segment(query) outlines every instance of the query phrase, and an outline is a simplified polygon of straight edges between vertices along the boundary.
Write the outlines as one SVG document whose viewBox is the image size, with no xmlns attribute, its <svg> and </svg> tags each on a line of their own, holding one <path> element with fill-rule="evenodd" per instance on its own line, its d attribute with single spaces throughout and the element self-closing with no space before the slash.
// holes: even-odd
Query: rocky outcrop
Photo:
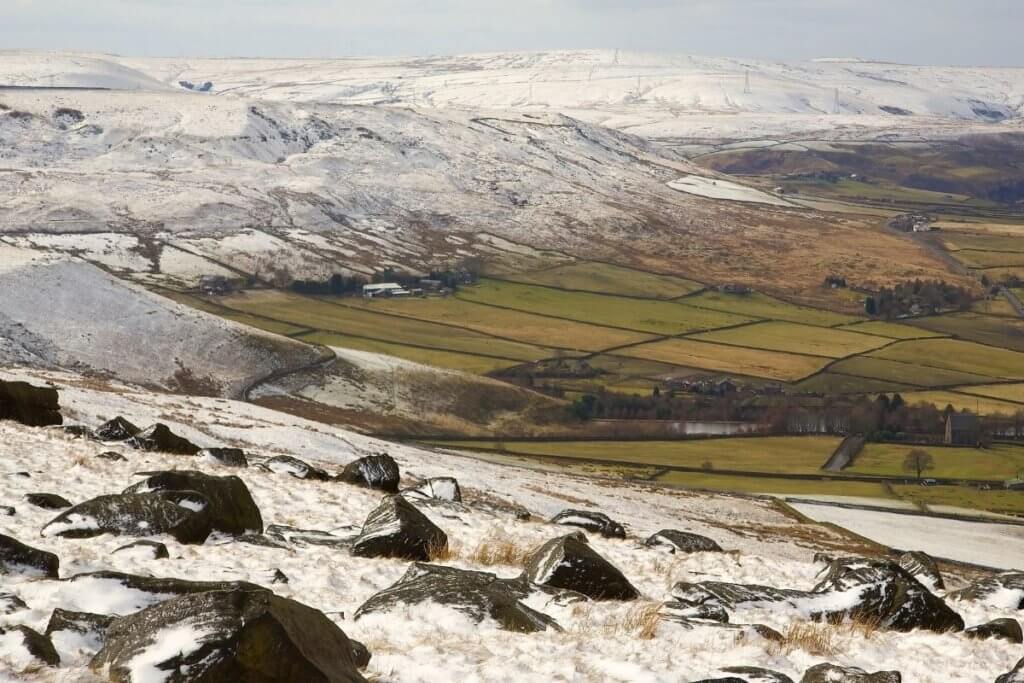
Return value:
<svg viewBox="0 0 1024 683">
<path fill-rule="evenodd" d="M 140 450 L 161 452 L 180 455 L 196 455 L 201 449 L 186 439 L 173 433 L 170 428 L 161 423 L 157 423 L 133 436 L 128 442 L 131 446 Z"/>
<path fill-rule="evenodd" d="M 550 521 L 555 524 L 574 526 L 612 538 L 626 538 L 625 530 L 623 526 L 602 513 L 582 510 L 566 509 L 554 516 Z"/>
<path fill-rule="evenodd" d="M 94 438 L 104 442 L 117 442 L 126 441 L 137 435 L 141 430 L 132 423 L 123 417 L 118 416 L 102 424 L 93 431 Z"/>
<path fill-rule="evenodd" d="M 761 603 L 791 603 L 814 596 L 806 592 L 753 584 L 737 584 L 722 582 L 706 581 L 697 583 L 680 582 L 675 584 L 671 590 L 672 597 L 681 604 L 692 606 L 716 606 L 729 609 L 742 605 Z"/>
<path fill-rule="evenodd" d="M 720 668 L 721 673 L 734 674 L 738 676 L 747 683 L 793 683 L 792 679 L 788 676 L 779 672 L 758 667 L 746 666 L 731 666 Z"/>
<path fill-rule="evenodd" d="M 318 481 L 328 481 L 332 478 L 326 471 L 311 465 L 299 459 L 289 456 L 275 456 L 260 464 L 262 468 L 275 473 L 288 474 L 296 478 Z"/>
<path fill-rule="evenodd" d="M 347 548 L 351 546 L 356 534 L 348 536 L 339 536 L 326 531 L 301 529 L 284 525 L 269 525 L 266 530 L 266 536 L 271 539 L 279 541 L 285 544 L 312 545 L 340 548 Z"/>
<path fill-rule="evenodd" d="M 248 460 L 244 451 L 238 448 L 208 448 L 200 451 L 197 455 L 202 458 L 208 459 L 216 462 L 222 465 L 232 467 L 248 467 Z"/>
<path fill-rule="evenodd" d="M 390 557 L 423 561 L 429 561 L 433 554 L 446 550 L 448 543 L 447 535 L 402 496 L 388 496 L 368 516 L 359 535 L 353 541 L 352 554 L 363 557 Z"/>
<path fill-rule="evenodd" d="M 810 668 L 804 674 L 800 683 L 901 683 L 902 677 L 900 673 L 895 671 L 882 671 L 871 673 L 855 667 L 842 667 L 827 663 L 823 663 Z"/>
<path fill-rule="evenodd" d="M 0 628 L 0 634 L 6 641 L 13 640 L 17 641 L 16 647 L 20 647 L 33 659 L 44 665 L 55 667 L 59 665 L 60 658 L 49 637 L 45 636 L 26 626 L 20 625 Z M 12 643 L 8 642 L 6 647 L 11 647 Z"/>
<path fill-rule="evenodd" d="M 538 585 L 574 591 L 596 600 L 632 600 L 639 597 L 639 593 L 619 570 L 593 550 L 582 533 L 576 533 L 548 541 L 527 560 L 524 575 L 527 580 Z"/>
<path fill-rule="evenodd" d="M 351 484 L 393 493 L 397 493 L 399 489 L 400 473 L 398 465 L 389 454 L 379 454 L 360 458 L 348 464 L 336 478 L 340 481 Z"/>
<path fill-rule="evenodd" d="M 1008 618 L 999 618 L 983 624 L 978 625 L 965 629 L 964 633 L 967 637 L 977 639 L 998 639 L 1019 644 L 1024 643 L 1024 634 L 1018 621 Z"/>
<path fill-rule="evenodd" d="M 17 573 L 43 576 L 47 578 L 58 578 L 59 558 L 53 553 L 37 549 L 27 545 L 10 536 L 0 534 L 0 575 L 4 575 Z"/>
<path fill-rule="evenodd" d="M 206 511 L 213 529 L 231 534 L 241 534 L 247 532 L 262 533 L 263 523 L 260 511 L 244 482 L 237 476 L 214 476 L 191 470 L 166 471 L 141 473 L 147 478 L 125 489 L 125 494 L 159 491 L 197 491 L 210 502 Z"/>
<path fill-rule="evenodd" d="M 1017 663 L 1012 670 L 996 678 L 995 683 L 1024 683 L 1024 658 L 1023 658 L 1017 662 Z"/>
<path fill-rule="evenodd" d="M 478 622 L 488 617 L 494 619 L 504 629 L 520 632 L 536 632 L 558 627 L 554 619 L 528 607 L 519 600 L 529 592 L 525 585 L 514 580 L 502 580 L 492 573 L 464 570 L 431 564 L 414 563 L 397 583 L 371 597 L 355 613 L 356 619 L 368 613 L 388 611 L 399 605 L 414 605 L 430 601 L 452 607 L 468 615 Z"/>
<path fill-rule="evenodd" d="M 59 407 L 59 397 L 56 389 L 49 387 L 40 387 L 18 381 L 0 381 L 0 420 L 13 420 L 26 425 L 34 427 L 61 425 L 63 421 Z"/>
<path fill-rule="evenodd" d="M 365 681 L 354 662 L 352 644 L 343 632 L 320 611 L 259 588 L 198 593 L 170 599 L 131 615 L 116 619 L 107 631 L 106 643 L 89 664 L 95 671 L 109 671 L 110 680 L 119 683 L 145 683 L 158 674 L 162 680 L 214 683 L 226 681 L 272 681 L 282 683 L 353 683 Z M 160 641 L 159 636 L 170 631 L 189 634 L 171 647 Z"/>
<path fill-rule="evenodd" d="M 419 485 L 405 489 L 401 492 L 403 496 L 412 499 L 424 499 L 439 500 L 447 502 L 461 502 L 462 498 L 461 490 L 457 480 L 451 477 L 438 477 L 428 479 Z"/>
<path fill-rule="evenodd" d="M 65 583 L 82 585 L 84 590 L 96 590 L 96 583 L 107 584 L 116 584 L 118 590 L 129 591 L 154 596 L 154 601 L 170 596 L 186 595 L 214 591 L 249 590 L 264 590 L 259 586 L 253 583 L 238 581 L 195 581 L 183 579 L 145 576 L 113 571 L 98 571 L 78 574 L 63 580 Z"/>
<path fill-rule="evenodd" d="M 899 566 L 914 576 L 931 590 L 944 590 L 945 586 L 942 576 L 934 559 L 924 552 L 905 552 L 897 558 Z"/>
<path fill-rule="evenodd" d="M 89 636 L 99 643 L 103 642 L 107 630 L 114 620 L 113 616 L 82 612 L 76 612 L 57 608 L 52 613 L 44 633 L 48 637 L 57 632 L 71 632 L 81 635 Z"/>
<path fill-rule="evenodd" d="M 34 506 L 45 509 L 56 510 L 72 507 L 72 503 L 60 495 L 49 493 L 29 493 L 24 496 L 25 501 Z"/>
<path fill-rule="evenodd" d="M 1012 571 L 982 578 L 962 589 L 951 592 L 947 595 L 947 599 L 979 602 L 992 606 L 1016 609 L 1024 609 L 1024 572 Z"/>
<path fill-rule="evenodd" d="M 684 553 L 705 552 L 721 552 L 722 548 L 716 542 L 709 538 L 695 534 L 669 529 L 664 529 L 650 536 L 645 542 L 645 546 L 663 549 L 671 553 L 680 552 Z"/>
<path fill-rule="evenodd" d="M 210 502 L 198 493 L 158 492 L 156 493 L 107 495 L 97 497 L 72 507 L 56 517 L 43 527 L 41 535 L 74 538 L 88 538 L 106 533 L 145 537 L 166 533 L 182 543 L 203 543 L 212 529 L 209 512 Z"/>
</svg>

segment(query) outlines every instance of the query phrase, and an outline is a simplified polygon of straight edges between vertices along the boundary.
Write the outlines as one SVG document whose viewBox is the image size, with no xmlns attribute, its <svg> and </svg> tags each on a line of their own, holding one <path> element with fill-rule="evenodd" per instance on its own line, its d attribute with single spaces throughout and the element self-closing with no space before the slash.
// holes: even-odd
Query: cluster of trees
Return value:
<svg viewBox="0 0 1024 683">
<path fill-rule="evenodd" d="M 574 401 L 571 407 L 572 414 L 580 420 L 600 419 L 732 421 L 759 421 L 763 415 L 763 410 L 736 396 L 708 397 L 675 397 L 656 390 L 651 396 L 641 396 L 603 391 L 591 394 L 585 394 Z"/>
<path fill-rule="evenodd" d="M 346 276 L 336 273 L 325 279 L 292 279 L 288 285 L 294 291 L 301 294 L 342 296 L 361 292 L 364 285 L 374 283 L 395 282 L 407 288 L 418 288 L 422 279 L 438 280 L 443 287 L 454 290 L 461 284 L 469 284 L 478 280 L 480 276 L 481 262 L 477 259 L 466 259 L 455 266 L 442 270 L 433 270 L 426 276 L 413 274 L 408 272 L 388 269 L 375 273 L 370 280 L 360 275 Z"/>
<path fill-rule="evenodd" d="M 289 287 L 297 293 L 315 295 L 326 295 L 341 296 L 347 294 L 361 292 L 363 286 L 369 282 L 361 276 L 344 276 L 340 274 L 335 274 L 326 280 L 294 280 Z"/>
<path fill-rule="evenodd" d="M 886 319 L 891 319 L 905 316 L 931 314 L 952 310 L 968 310 L 974 300 L 971 292 L 966 288 L 941 281 L 916 281 L 900 283 L 890 288 L 883 288 L 877 294 L 865 298 L 865 312 L 871 316 Z"/>
</svg>

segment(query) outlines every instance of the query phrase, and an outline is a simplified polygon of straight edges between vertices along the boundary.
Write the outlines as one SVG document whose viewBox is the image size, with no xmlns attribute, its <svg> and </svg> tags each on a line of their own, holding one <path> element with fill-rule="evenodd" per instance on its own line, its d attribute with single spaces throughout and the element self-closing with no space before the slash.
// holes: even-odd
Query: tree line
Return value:
<svg viewBox="0 0 1024 683">
<path fill-rule="evenodd" d="M 915 280 L 897 284 L 892 287 L 885 287 L 865 299 L 865 312 L 870 316 L 885 319 L 892 319 L 901 317 L 933 314 L 953 310 L 968 310 L 974 300 L 972 292 L 967 288 L 936 280 L 929 281 Z"/>
</svg>

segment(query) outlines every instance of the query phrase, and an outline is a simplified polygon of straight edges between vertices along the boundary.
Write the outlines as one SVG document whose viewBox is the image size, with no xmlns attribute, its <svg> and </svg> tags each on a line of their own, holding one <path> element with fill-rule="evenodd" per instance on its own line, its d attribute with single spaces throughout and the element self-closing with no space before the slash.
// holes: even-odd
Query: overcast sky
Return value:
<svg viewBox="0 0 1024 683">
<path fill-rule="evenodd" d="M 829 56 L 856 57 L 914 63 L 1024 65 L 1024 0 L 84 0 L 0 0 L 0 48 L 36 48 L 98 51 L 147 56 L 224 56 L 333 57 L 349 55 L 412 55 L 561 48 L 616 48 L 787 60 Z"/>
</svg>

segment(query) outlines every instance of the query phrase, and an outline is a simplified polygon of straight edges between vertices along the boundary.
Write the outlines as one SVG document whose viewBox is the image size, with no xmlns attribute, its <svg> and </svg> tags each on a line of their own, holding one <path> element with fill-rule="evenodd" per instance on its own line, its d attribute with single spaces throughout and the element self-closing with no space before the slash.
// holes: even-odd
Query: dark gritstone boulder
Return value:
<svg viewBox="0 0 1024 683">
<path fill-rule="evenodd" d="M 552 618 L 528 607 L 519 600 L 530 592 L 525 583 L 500 579 L 495 574 L 415 562 L 397 583 L 369 598 L 355 613 L 356 620 L 367 613 L 388 611 L 399 605 L 412 605 L 427 602 L 434 602 L 452 607 L 479 622 L 488 617 L 495 619 L 504 629 L 520 632 L 537 632 L 551 628 L 561 630 Z"/>
<path fill-rule="evenodd" d="M 626 538 L 625 530 L 622 525 L 616 522 L 603 513 L 570 509 L 566 509 L 554 516 L 550 521 L 555 524 L 574 526 L 612 538 Z"/>
<path fill-rule="evenodd" d="M 169 552 L 167 548 L 163 543 L 146 540 L 141 540 L 116 548 L 113 553 L 122 552 L 142 553 L 147 555 L 152 559 L 169 559 Z"/>
<path fill-rule="evenodd" d="M 898 565 L 932 590 L 943 590 L 945 585 L 935 560 L 924 552 L 905 552 L 897 558 Z"/>
<path fill-rule="evenodd" d="M 196 683 L 219 683 L 227 681 L 251 681 L 283 683 L 353 683 L 365 681 L 356 668 L 351 641 L 333 622 L 318 610 L 258 588 L 243 590 L 213 591 L 172 598 L 134 614 L 116 619 L 107 631 L 106 642 L 89 665 L 96 671 L 109 667 L 110 680 L 119 683 L 142 683 L 149 680 L 147 669 L 159 675 L 162 680 Z M 185 629 L 196 634 L 177 648 L 162 648 L 157 638 L 160 633 L 172 629 Z"/>
<path fill-rule="evenodd" d="M 59 665 L 60 658 L 49 637 L 45 636 L 26 626 L 20 625 L 18 626 L 0 628 L 0 635 L 6 636 L 13 635 L 19 638 L 22 646 L 33 658 L 46 665 L 55 667 Z"/>
<path fill-rule="evenodd" d="M 129 441 L 132 447 L 145 451 L 154 451 L 182 455 L 196 455 L 201 449 L 186 439 L 175 434 L 165 425 L 160 422 L 134 435 Z"/>
<path fill-rule="evenodd" d="M 262 463 L 261 467 L 271 472 L 288 474 L 296 478 L 318 481 L 327 481 L 331 480 L 331 476 L 325 471 L 296 458 L 289 456 L 275 456 Z"/>
<path fill-rule="evenodd" d="M 703 552 L 721 552 L 722 548 L 714 541 L 704 536 L 670 529 L 666 529 L 658 532 L 649 537 L 645 542 L 645 546 L 664 549 L 672 553 L 679 551 L 684 553 Z"/>
<path fill-rule="evenodd" d="M 742 679 L 748 683 L 793 683 L 792 679 L 788 676 L 782 673 L 758 667 L 746 666 L 732 666 L 719 669 L 724 673 L 734 674 L 742 677 Z"/>
<path fill-rule="evenodd" d="M 823 663 L 810 668 L 802 676 L 801 683 L 901 683 L 902 677 L 900 673 L 895 671 L 882 671 L 871 673 L 855 667 L 842 667 L 827 663 Z"/>
<path fill-rule="evenodd" d="M 673 621 L 712 621 L 720 623 L 728 623 L 730 619 L 727 611 L 721 605 L 709 604 L 690 605 L 677 601 L 670 601 L 663 604 L 660 609 L 660 613 L 663 619 Z"/>
<path fill-rule="evenodd" d="M 196 581 L 174 578 L 164 578 L 136 575 L 113 571 L 98 571 L 73 575 L 62 581 L 69 583 L 81 584 L 89 590 L 101 590 L 90 584 L 111 582 L 119 585 L 119 589 L 152 595 L 155 600 L 163 599 L 163 596 L 188 595 L 213 591 L 250 590 L 266 590 L 253 583 L 240 581 Z M 148 605 L 143 604 L 138 609 Z"/>
<path fill-rule="evenodd" d="M 995 681 L 995 683 L 1024 683 L 1024 658 L 1021 658 L 1011 671 L 998 677 Z"/>
<path fill-rule="evenodd" d="M 999 618 L 986 623 L 967 628 L 964 633 L 967 637 L 977 639 L 999 639 L 1019 644 L 1024 643 L 1024 634 L 1018 621 L 1008 618 Z"/>
<path fill-rule="evenodd" d="M 106 451 L 99 454 L 95 457 L 112 462 L 127 461 L 127 458 L 122 454 L 115 451 Z"/>
<path fill-rule="evenodd" d="M 460 486 L 455 478 L 449 477 L 438 477 L 428 479 L 420 485 L 403 490 L 401 495 L 413 499 L 431 499 L 452 502 L 461 502 L 462 498 Z"/>
<path fill-rule="evenodd" d="M 30 504 L 40 508 L 54 510 L 68 508 L 72 506 L 71 502 L 59 495 L 50 493 L 29 493 L 24 496 L 25 501 Z"/>
<path fill-rule="evenodd" d="M 359 530 L 348 536 L 340 536 L 326 531 L 302 529 L 281 525 L 269 525 L 266 530 L 266 536 L 271 539 L 280 541 L 285 544 L 314 545 L 339 548 L 350 547 Z"/>
<path fill-rule="evenodd" d="M 209 501 L 208 513 L 213 529 L 231 534 L 239 534 L 249 531 L 259 533 L 263 531 L 263 523 L 260 511 L 243 481 L 236 476 L 213 476 L 197 471 L 176 470 L 172 471 L 150 472 L 140 473 L 147 478 L 127 488 L 124 493 L 145 493 L 155 491 L 197 491 Z"/>
<path fill-rule="evenodd" d="M 15 573 L 27 573 L 40 575 L 49 578 L 58 578 L 59 558 L 53 553 L 37 549 L 22 543 L 13 537 L 0 534 L 0 575 Z"/>
<path fill-rule="evenodd" d="M 137 435 L 141 430 L 136 426 L 121 416 L 118 416 L 102 424 L 93 431 L 93 434 L 96 439 L 106 442 L 113 442 L 126 441 Z"/>
<path fill-rule="evenodd" d="M 352 653 L 353 661 L 356 667 L 361 670 L 366 668 L 370 663 L 372 656 L 367 647 L 362 643 L 351 638 L 349 639 L 352 649 Z"/>
<path fill-rule="evenodd" d="M 347 483 L 389 492 L 397 493 L 399 489 L 400 474 L 398 465 L 390 455 L 383 454 L 363 457 L 348 464 L 338 476 L 338 480 Z"/>
<path fill-rule="evenodd" d="M 524 577 L 533 584 L 574 591 L 597 600 L 632 600 L 638 598 L 640 594 L 619 570 L 591 548 L 582 533 L 577 533 L 548 541 L 527 560 Z"/>
<path fill-rule="evenodd" d="M 238 467 L 248 467 L 248 460 L 243 450 L 238 448 L 209 448 L 199 451 L 198 456 L 214 460 L 225 466 Z"/>
<path fill-rule="evenodd" d="M 1024 609 L 1024 572 L 1012 571 L 982 578 L 964 588 L 951 592 L 947 595 L 947 599 L 987 603 L 997 603 L 993 606 L 1007 606 L 1011 601 L 1016 609 Z"/>
<path fill-rule="evenodd" d="M 18 596 L 12 593 L 0 593 L 0 615 L 8 615 L 28 609 L 28 605 Z"/>
<path fill-rule="evenodd" d="M 59 397 L 56 389 L 49 387 L 39 387 L 23 382 L 0 381 L 0 420 L 13 420 L 29 426 L 38 427 L 61 425 L 63 420 L 59 410 Z"/>
<path fill-rule="evenodd" d="M 362 557 L 388 557 L 424 561 L 430 560 L 432 553 L 446 550 L 448 544 L 447 535 L 409 502 L 400 496 L 388 496 L 368 516 L 359 535 L 353 541 L 351 554 Z"/>
<path fill-rule="evenodd" d="M 76 633 L 93 635 L 101 640 L 105 637 L 106 631 L 114 620 L 113 616 L 82 612 L 76 612 L 57 608 L 52 613 L 45 631 L 45 635 L 50 636 L 55 632 L 64 631 L 71 631 Z"/>
<path fill-rule="evenodd" d="M 4 505 L 0 507 L 0 516 L 14 516 L 16 513 L 15 507 L 9 506 Z"/>
<path fill-rule="evenodd" d="M 707 581 L 696 583 L 678 582 L 671 590 L 672 597 L 682 605 L 697 606 L 717 606 L 728 609 L 732 609 L 739 605 L 758 603 L 783 603 L 811 597 L 806 591 L 791 590 L 751 584 L 736 584 L 721 582 Z"/>
<path fill-rule="evenodd" d="M 208 499 L 195 492 L 159 492 L 155 493 L 108 495 L 102 496 L 86 501 L 63 512 L 43 527 L 42 534 L 46 536 L 58 536 L 72 538 L 86 538 L 109 533 L 143 537 L 164 534 L 170 535 L 182 543 L 204 543 L 212 529 Z"/>
</svg>

